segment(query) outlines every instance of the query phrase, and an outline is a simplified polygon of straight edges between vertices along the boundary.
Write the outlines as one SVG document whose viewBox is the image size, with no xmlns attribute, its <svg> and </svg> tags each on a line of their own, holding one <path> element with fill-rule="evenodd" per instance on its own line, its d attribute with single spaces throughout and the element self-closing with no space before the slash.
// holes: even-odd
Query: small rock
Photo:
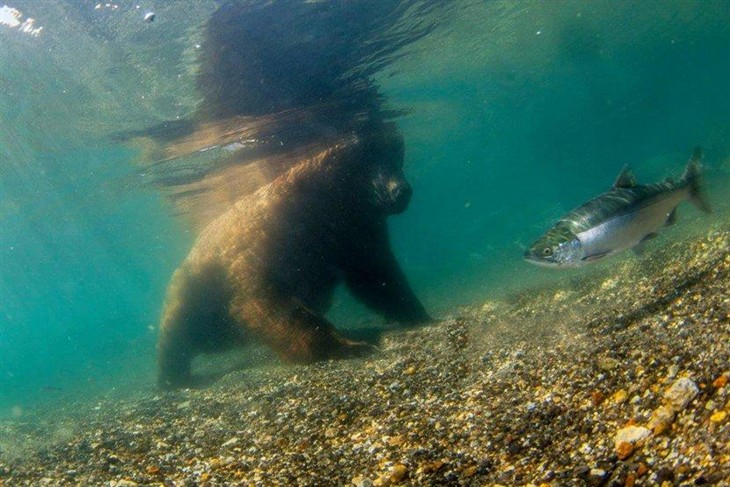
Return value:
<svg viewBox="0 0 730 487">
<path fill-rule="evenodd" d="M 661 406 L 654 410 L 650 419 L 647 425 L 655 435 L 659 435 L 665 432 L 673 422 L 675 415 L 673 410 L 665 406 Z"/>
<path fill-rule="evenodd" d="M 617 360 L 610 357 L 602 357 L 597 360 L 597 364 L 600 369 L 606 371 L 610 371 L 615 369 L 620 366 L 620 362 Z"/>
<path fill-rule="evenodd" d="M 603 485 L 605 479 L 606 479 L 607 475 L 606 471 L 602 469 L 598 468 L 594 468 L 590 470 L 589 481 L 590 485 Z"/>
<path fill-rule="evenodd" d="M 612 399 L 615 403 L 620 404 L 626 401 L 628 394 L 624 389 L 622 389 L 613 394 Z"/>
<path fill-rule="evenodd" d="M 154 12 L 147 12 L 144 17 L 144 21 L 148 23 L 154 22 L 156 15 Z"/>
<path fill-rule="evenodd" d="M 138 483 L 128 479 L 122 479 L 113 484 L 114 487 L 134 487 L 138 486 Z"/>
<path fill-rule="evenodd" d="M 624 460 L 630 456 L 634 452 L 634 448 L 633 444 L 626 442 L 620 442 L 616 447 L 617 455 L 620 460 Z"/>
<path fill-rule="evenodd" d="M 351 480 L 351 483 L 356 487 L 373 487 L 374 484 L 373 481 L 366 477 L 360 475 L 355 477 Z"/>
<path fill-rule="evenodd" d="M 652 432 L 642 426 L 628 426 L 621 429 L 616 433 L 616 437 L 614 439 L 614 443 L 618 451 L 620 446 L 626 443 L 632 446 L 632 450 L 633 452 L 633 447 L 647 439 L 651 434 Z M 623 446 L 623 449 L 626 450 L 627 446 Z"/>
<path fill-rule="evenodd" d="M 713 387 L 717 388 L 718 389 L 723 387 L 727 385 L 728 381 L 728 376 L 724 374 L 722 374 L 713 381 Z"/>
<path fill-rule="evenodd" d="M 668 382 L 676 377 L 679 372 L 679 366 L 675 364 L 674 364 L 669 367 L 669 368 L 667 372 L 666 382 Z"/>
<path fill-rule="evenodd" d="M 395 484 L 399 483 L 407 476 L 408 472 L 408 468 L 402 464 L 397 464 L 393 469 L 390 474 L 389 479 L 391 483 Z"/>
<path fill-rule="evenodd" d="M 477 466 L 470 466 L 463 471 L 463 476 L 466 477 L 470 477 L 474 476 L 477 472 L 478 469 Z"/>
<path fill-rule="evenodd" d="M 719 411 L 710 416 L 710 421 L 719 423 L 725 420 L 728 414 L 724 411 Z"/>
<path fill-rule="evenodd" d="M 402 435 L 399 435 L 391 437 L 388 440 L 388 444 L 391 446 L 400 446 L 404 444 L 405 443 L 405 439 Z"/>
<path fill-rule="evenodd" d="M 605 394 L 598 390 L 594 390 L 591 394 L 591 400 L 594 407 L 596 407 L 600 405 L 605 399 Z"/>
<path fill-rule="evenodd" d="M 670 468 L 664 467 L 659 470 L 656 474 L 657 481 L 661 483 L 666 482 L 671 482 L 674 478 L 674 472 Z"/>
<path fill-rule="evenodd" d="M 624 487 L 634 487 L 636 480 L 636 474 L 632 472 L 627 475 L 624 482 Z"/>
<path fill-rule="evenodd" d="M 233 446 L 239 442 L 239 440 L 237 437 L 233 437 L 225 442 L 220 446 L 225 447 Z"/>
<path fill-rule="evenodd" d="M 664 393 L 664 398 L 675 411 L 682 411 L 693 398 L 698 394 L 699 390 L 696 384 L 690 379 L 686 377 L 683 377 L 674 382 L 674 384 Z"/>
<path fill-rule="evenodd" d="M 113 465 L 121 463 L 121 459 L 116 455 L 112 453 L 113 454 L 109 454 L 106 458 L 107 463 L 111 465 Z"/>
<path fill-rule="evenodd" d="M 429 474 L 434 472 L 440 469 L 444 465 L 444 461 L 437 460 L 435 461 L 426 463 L 421 467 L 421 471 L 424 473 Z"/>
</svg>

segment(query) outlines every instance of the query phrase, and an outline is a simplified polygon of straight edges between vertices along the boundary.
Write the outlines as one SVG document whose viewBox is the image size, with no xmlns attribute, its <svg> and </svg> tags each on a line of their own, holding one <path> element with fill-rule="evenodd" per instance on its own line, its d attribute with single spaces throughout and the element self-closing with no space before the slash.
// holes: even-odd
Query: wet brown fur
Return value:
<svg viewBox="0 0 730 487">
<path fill-rule="evenodd" d="M 323 359 L 368 353 L 372 346 L 344 338 L 322 315 L 328 308 L 335 285 L 343 279 L 355 296 L 388 319 L 408 323 L 424 322 L 430 319 L 409 286 L 390 249 L 385 214 L 365 201 L 370 188 L 369 171 L 384 158 L 402 159 L 402 141 L 396 150 L 376 136 L 367 143 L 350 138 L 299 162 L 272 182 L 240 200 L 203 230 L 190 253 L 174 274 L 164 307 L 158 349 L 160 383 L 164 386 L 179 386 L 191 383 L 191 359 L 199 353 L 223 350 L 244 343 L 252 337 L 263 341 L 287 361 L 307 363 Z"/>
</svg>

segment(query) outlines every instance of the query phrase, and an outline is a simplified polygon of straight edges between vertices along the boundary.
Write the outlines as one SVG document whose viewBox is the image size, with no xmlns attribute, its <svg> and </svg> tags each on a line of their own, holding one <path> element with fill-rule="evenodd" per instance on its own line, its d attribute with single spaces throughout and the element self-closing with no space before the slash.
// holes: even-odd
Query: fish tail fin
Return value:
<svg viewBox="0 0 730 487">
<path fill-rule="evenodd" d="M 696 147 L 690 160 L 686 167 L 681 179 L 681 183 L 687 186 L 689 190 L 690 202 L 703 212 L 707 213 L 711 213 L 711 209 L 704 190 L 702 182 L 702 171 L 701 164 L 702 152 L 700 146 Z"/>
</svg>

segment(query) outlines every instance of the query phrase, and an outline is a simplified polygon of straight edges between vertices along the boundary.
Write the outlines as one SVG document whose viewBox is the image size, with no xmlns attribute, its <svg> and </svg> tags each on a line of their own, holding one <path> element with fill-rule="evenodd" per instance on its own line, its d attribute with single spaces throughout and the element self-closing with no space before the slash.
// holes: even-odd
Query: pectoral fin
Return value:
<svg viewBox="0 0 730 487">
<path fill-rule="evenodd" d="M 601 252 L 584 257 L 581 260 L 585 262 L 591 262 L 596 261 L 606 256 L 610 253 L 610 249 L 605 251 Z"/>
</svg>

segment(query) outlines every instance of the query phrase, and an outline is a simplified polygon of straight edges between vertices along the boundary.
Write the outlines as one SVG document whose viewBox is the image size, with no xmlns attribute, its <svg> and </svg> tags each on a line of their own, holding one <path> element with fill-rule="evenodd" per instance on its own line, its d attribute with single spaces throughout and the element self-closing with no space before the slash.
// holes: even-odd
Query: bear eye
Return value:
<svg viewBox="0 0 730 487">
<path fill-rule="evenodd" d="M 543 255 L 546 256 L 550 256 L 554 253 L 553 252 L 552 248 L 548 247 L 543 249 Z"/>
</svg>

